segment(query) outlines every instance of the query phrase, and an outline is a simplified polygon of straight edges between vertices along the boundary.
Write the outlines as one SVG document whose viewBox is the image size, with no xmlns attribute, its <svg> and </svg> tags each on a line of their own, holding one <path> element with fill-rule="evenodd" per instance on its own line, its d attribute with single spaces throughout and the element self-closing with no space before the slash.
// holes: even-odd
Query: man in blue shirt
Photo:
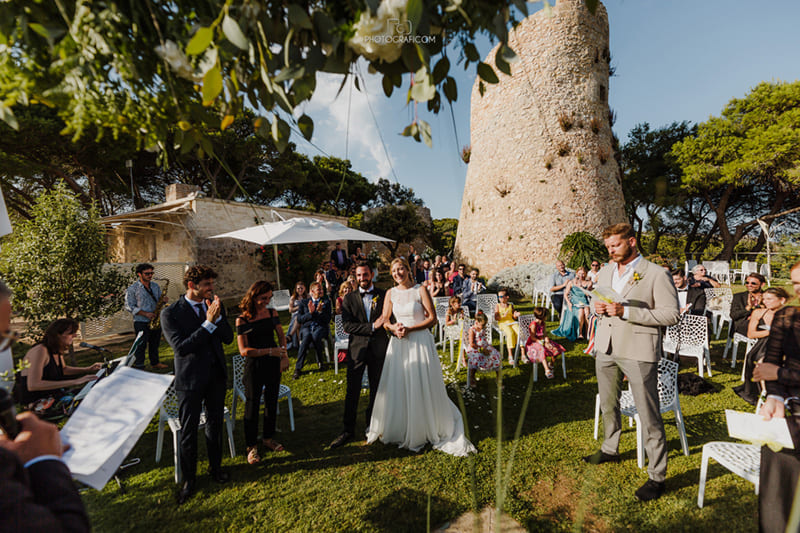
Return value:
<svg viewBox="0 0 800 533">
<path fill-rule="evenodd" d="M 144 369 L 145 350 L 149 351 L 149 356 L 152 369 L 167 369 L 167 365 L 159 362 L 159 348 L 162 332 L 160 328 L 151 328 L 151 322 L 155 317 L 159 301 L 162 297 L 162 291 L 158 284 L 153 281 L 154 269 L 153 265 L 146 263 L 137 265 L 135 270 L 138 280 L 127 289 L 125 300 L 125 309 L 133 315 L 135 333 L 143 332 L 143 341 L 136 348 L 134 368 Z"/>
<path fill-rule="evenodd" d="M 567 271 L 566 267 L 563 261 L 557 259 L 556 264 L 556 270 L 551 277 L 551 300 L 556 311 L 560 314 L 563 305 L 564 291 L 567 282 L 575 277 L 574 272 Z"/>
</svg>

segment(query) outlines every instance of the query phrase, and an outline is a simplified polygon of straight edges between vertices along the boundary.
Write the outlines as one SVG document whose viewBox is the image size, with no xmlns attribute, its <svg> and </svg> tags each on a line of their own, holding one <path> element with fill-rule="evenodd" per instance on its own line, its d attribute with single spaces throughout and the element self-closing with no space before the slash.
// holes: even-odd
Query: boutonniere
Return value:
<svg viewBox="0 0 800 533">
<path fill-rule="evenodd" d="M 640 281 L 643 279 L 643 275 L 640 273 L 636 271 L 635 270 L 630 281 L 630 285 L 634 286 Z"/>
<path fill-rule="evenodd" d="M 371 303 L 371 309 L 374 310 L 376 306 L 378 299 L 378 295 L 376 295 L 372 298 Z"/>
</svg>

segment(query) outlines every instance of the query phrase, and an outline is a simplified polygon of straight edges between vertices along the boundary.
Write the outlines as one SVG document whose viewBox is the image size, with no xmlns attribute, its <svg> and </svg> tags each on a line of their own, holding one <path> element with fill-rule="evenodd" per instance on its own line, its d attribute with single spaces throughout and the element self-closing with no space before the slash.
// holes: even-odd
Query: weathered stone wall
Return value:
<svg viewBox="0 0 800 533">
<path fill-rule="evenodd" d="M 619 169 L 613 154 L 608 102 L 609 70 L 610 57 L 607 13 L 601 3 L 595 15 L 589 13 L 582 0 L 558 0 L 549 18 L 543 10 L 527 18 L 511 33 L 509 43 L 521 60 L 511 66 L 512 77 L 498 72 L 500 84 L 485 84 L 485 93 L 481 96 L 477 79 L 472 92 L 471 117 L 471 152 L 456 241 L 456 254 L 459 260 L 480 268 L 483 275 L 490 276 L 501 269 L 528 262 L 554 262 L 563 237 L 575 231 L 588 231 L 598 236 L 608 224 L 625 221 Z M 484 61 L 494 66 L 495 47 Z"/>
<path fill-rule="evenodd" d="M 190 201 L 188 209 L 180 213 L 159 215 L 160 219 L 172 224 L 161 223 L 151 215 L 148 221 L 124 223 L 110 230 L 107 235 L 112 262 L 130 263 L 153 262 L 186 262 L 192 264 L 208 264 L 220 274 L 216 286 L 217 292 L 223 299 L 240 298 L 253 282 L 260 279 L 275 281 L 275 273 L 263 271 L 254 254 L 256 244 L 233 239 L 210 239 L 211 236 L 272 221 L 271 210 L 286 218 L 311 216 L 318 219 L 335 221 L 347 225 L 347 218 L 300 211 L 204 198 L 196 198 Z M 282 288 L 287 288 L 293 280 L 282 280 Z M 333 249 L 335 243 L 329 243 L 329 249 Z M 131 220 L 136 217 L 131 213 Z"/>
</svg>

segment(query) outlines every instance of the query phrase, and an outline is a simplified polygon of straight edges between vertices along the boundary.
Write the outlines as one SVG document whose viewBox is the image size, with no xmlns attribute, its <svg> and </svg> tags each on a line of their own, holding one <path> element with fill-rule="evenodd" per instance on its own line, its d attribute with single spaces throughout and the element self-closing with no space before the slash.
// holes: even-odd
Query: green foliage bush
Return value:
<svg viewBox="0 0 800 533">
<path fill-rule="evenodd" d="M 32 219 L 23 221 L 16 225 L 13 233 L 4 239 L 0 256 L 0 267 L 8 283 L 14 291 L 14 309 L 28 322 L 28 334 L 37 336 L 51 320 L 67 316 L 79 321 L 112 314 L 121 308 L 129 278 L 116 269 L 107 267 L 107 247 L 104 227 L 100 224 L 98 212 L 95 206 L 85 209 L 79 199 L 60 181 L 56 187 L 40 196 L 31 210 Z"/>
<path fill-rule="evenodd" d="M 566 262 L 568 268 L 575 269 L 581 266 L 588 267 L 593 260 L 606 261 L 608 257 L 607 250 L 601 241 L 589 233 L 581 231 L 572 233 L 566 236 L 562 242 L 559 257 Z"/>
</svg>

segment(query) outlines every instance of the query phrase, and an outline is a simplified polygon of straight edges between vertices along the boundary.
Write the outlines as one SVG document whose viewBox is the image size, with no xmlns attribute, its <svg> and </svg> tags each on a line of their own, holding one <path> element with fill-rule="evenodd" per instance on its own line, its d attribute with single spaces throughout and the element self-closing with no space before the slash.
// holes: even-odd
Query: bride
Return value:
<svg viewBox="0 0 800 533">
<path fill-rule="evenodd" d="M 428 329 L 437 321 L 429 291 L 411 281 L 409 264 L 401 257 L 391 263 L 391 274 L 397 285 L 387 292 L 383 310 L 384 326 L 391 336 L 367 434 L 367 444 L 380 440 L 385 443 L 394 443 L 417 453 L 429 441 L 434 448 L 455 456 L 464 456 L 475 451 L 474 446 L 465 438 L 461 413 L 448 397 L 445 389 L 440 362 L 433 337 Z M 394 314 L 397 323 L 391 324 L 389 319 Z"/>
</svg>

